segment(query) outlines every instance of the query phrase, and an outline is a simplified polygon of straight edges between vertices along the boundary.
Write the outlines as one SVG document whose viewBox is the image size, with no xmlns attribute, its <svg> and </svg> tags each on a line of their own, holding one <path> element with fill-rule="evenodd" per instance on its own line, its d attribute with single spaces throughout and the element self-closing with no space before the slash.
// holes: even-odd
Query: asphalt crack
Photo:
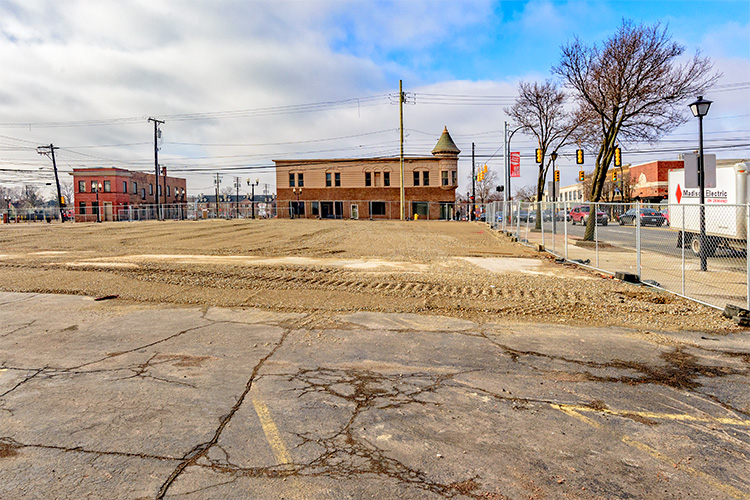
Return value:
<svg viewBox="0 0 750 500">
<path fill-rule="evenodd" d="M 220 418 L 219 426 L 217 427 L 211 440 L 197 445 L 183 457 L 181 462 L 162 485 L 159 490 L 156 496 L 157 500 L 163 499 L 169 489 L 174 482 L 186 468 L 196 463 L 200 458 L 205 457 L 209 450 L 217 444 L 222 432 L 242 405 L 251 388 L 254 381 L 263 365 L 273 356 L 282 345 L 291 330 L 287 329 L 282 334 L 280 339 L 269 353 L 258 362 L 254 368 L 250 377 L 246 383 L 244 390 L 229 412 Z"/>
</svg>

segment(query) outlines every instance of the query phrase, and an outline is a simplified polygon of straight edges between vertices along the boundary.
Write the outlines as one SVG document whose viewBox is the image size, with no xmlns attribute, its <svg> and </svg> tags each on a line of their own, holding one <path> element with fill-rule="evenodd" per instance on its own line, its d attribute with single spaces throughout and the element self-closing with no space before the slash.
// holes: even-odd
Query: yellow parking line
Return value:
<svg viewBox="0 0 750 500">
<path fill-rule="evenodd" d="M 642 411 L 628 411 L 605 409 L 596 409 L 591 407 L 580 405 L 552 405 L 564 411 L 563 408 L 578 412 L 597 412 L 626 417 L 631 416 L 636 416 L 644 418 L 664 420 L 717 423 L 727 425 L 750 427 L 750 420 L 725 417 L 700 416 L 677 413 L 662 413 Z"/>
<path fill-rule="evenodd" d="M 700 478 L 710 484 L 712 487 L 720 489 L 734 498 L 744 500 L 750 500 L 750 494 L 746 493 L 731 486 L 720 482 L 713 477 L 703 472 L 693 468 L 680 462 L 676 462 L 669 457 L 661 453 L 657 450 L 639 441 L 632 439 L 624 435 L 621 439 L 624 443 L 648 454 L 654 458 L 674 465 L 675 468 L 682 470 Z"/>
<path fill-rule="evenodd" d="M 646 453 L 652 457 L 675 467 L 701 479 L 713 487 L 721 490 L 733 498 L 741 500 L 750 500 L 750 494 L 719 481 L 710 475 L 674 460 L 655 449 L 639 441 L 624 435 L 619 438 L 623 443 Z M 682 414 L 663 414 L 651 412 L 619 412 L 611 410 L 598 410 L 590 407 L 578 405 L 566 405 L 550 404 L 555 408 L 596 428 L 601 428 L 603 425 L 577 412 L 584 411 L 606 413 L 614 415 L 636 415 L 648 418 L 663 418 L 680 417 L 672 420 L 681 420 L 719 422 L 723 420 L 731 425 L 750 425 L 750 421 L 735 419 L 721 419 L 694 417 Z"/>
<path fill-rule="evenodd" d="M 291 458 L 281 437 L 277 427 L 271 416 L 268 407 L 260 399 L 257 391 L 251 391 L 251 398 L 253 405 L 269 444 L 278 464 L 287 464 L 291 463 Z"/>
<path fill-rule="evenodd" d="M 551 406 L 563 412 L 596 428 L 601 427 L 601 424 L 589 418 L 584 416 L 579 413 L 570 405 L 562 405 L 552 404 Z"/>
</svg>

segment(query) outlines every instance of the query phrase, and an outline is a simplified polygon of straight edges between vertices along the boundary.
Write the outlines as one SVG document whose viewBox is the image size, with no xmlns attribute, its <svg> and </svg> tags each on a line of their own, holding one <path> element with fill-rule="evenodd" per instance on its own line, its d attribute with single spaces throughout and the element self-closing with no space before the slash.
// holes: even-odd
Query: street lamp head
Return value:
<svg viewBox="0 0 750 500">
<path fill-rule="evenodd" d="M 259 180 L 257 177 L 255 180 L 255 185 L 258 185 L 259 184 Z"/>
<path fill-rule="evenodd" d="M 698 99 L 689 105 L 692 112 L 695 117 L 701 117 L 706 116 L 713 101 L 703 99 L 703 96 L 698 96 Z"/>
<path fill-rule="evenodd" d="M 552 161 L 556 161 L 558 154 L 556 152 L 552 152 L 550 156 L 552 160 Z"/>
</svg>

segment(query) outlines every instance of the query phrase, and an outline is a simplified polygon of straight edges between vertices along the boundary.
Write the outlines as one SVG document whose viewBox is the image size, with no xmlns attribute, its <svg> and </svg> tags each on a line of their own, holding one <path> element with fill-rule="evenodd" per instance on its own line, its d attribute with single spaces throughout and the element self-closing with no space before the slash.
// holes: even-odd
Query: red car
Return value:
<svg viewBox="0 0 750 500">
<path fill-rule="evenodd" d="M 586 205 L 583 205 L 574 207 L 570 210 L 569 215 L 573 225 L 577 223 L 584 225 L 586 225 L 590 211 L 590 206 Z M 609 217 L 605 212 L 597 211 L 596 216 L 596 223 L 605 227 L 608 223 Z"/>
</svg>

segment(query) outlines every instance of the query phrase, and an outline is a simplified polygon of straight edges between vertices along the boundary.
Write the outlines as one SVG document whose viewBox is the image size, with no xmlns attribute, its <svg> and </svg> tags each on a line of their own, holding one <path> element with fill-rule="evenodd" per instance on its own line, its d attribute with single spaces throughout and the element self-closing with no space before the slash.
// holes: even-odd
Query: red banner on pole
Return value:
<svg viewBox="0 0 750 500">
<path fill-rule="evenodd" d="M 510 152 L 510 177 L 520 177 L 520 152 Z"/>
</svg>

